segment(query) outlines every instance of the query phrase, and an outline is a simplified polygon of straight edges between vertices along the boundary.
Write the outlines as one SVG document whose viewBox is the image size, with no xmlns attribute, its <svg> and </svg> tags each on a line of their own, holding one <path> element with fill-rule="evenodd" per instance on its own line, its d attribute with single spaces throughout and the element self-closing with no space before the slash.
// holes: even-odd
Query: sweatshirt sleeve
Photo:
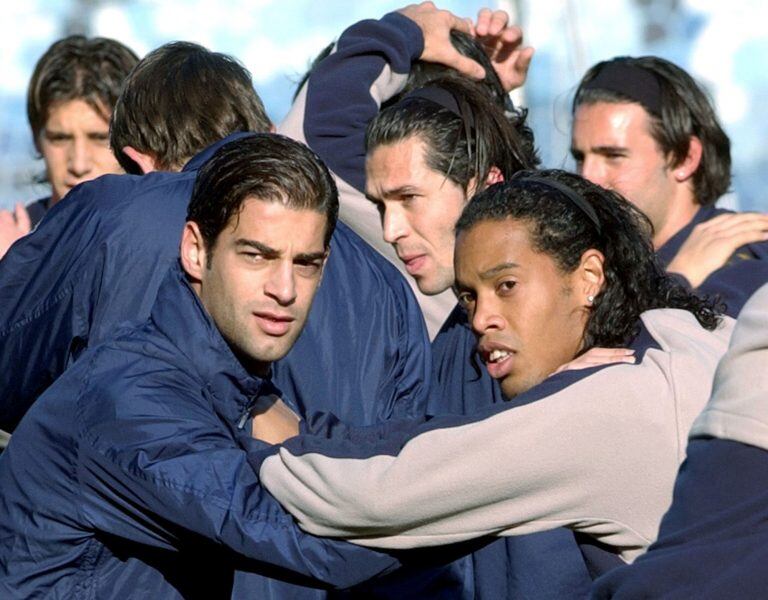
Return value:
<svg viewBox="0 0 768 600">
<path fill-rule="evenodd" d="M 333 53 L 319 63 L 309 78 L 288 115 L 278 129 L 280 133 L 306 142 L 326 163 L 337 176 L 360 192 L 365 190 L 365 133 L 368 123 L 377 113 L 382 102 L 394 96 L 405 84 L 411 65 L 423 52 L 423 38 L 419 27 L 410 19 L 398 13 L 391 13 L 379 20 L 364 20 L 353 25 L 340 36 Z"/>
<path fill-rule="evenodd" d="M 657 365 L 617 365 L 589 374 L 559 374 L 530 391 L 517 407 L 496 406 L 467 417 L 443 417 L 388 433 L 376 440 L 326 439 L 309 436 L 295 438 L 260 465 L 262 482 L 308 531 L 318 535 L 344 537 L 359 544 L 388 548 L 408 548 L 453 543 L 487 535 L 518 535 L 567 526 L 583 530 L 633 556 L 653 540 L 659 520 L 669 502 L 678 459 L 676 435 L 650 434 L 664 423 L 674 423 L 674 402 L 663 402 L 668 407 L 661 412 L 653 404 L 671 396 L 670 383 Z M 638 497 L 646 498 L 642 507 L 636 507 Z"/>
</svg>

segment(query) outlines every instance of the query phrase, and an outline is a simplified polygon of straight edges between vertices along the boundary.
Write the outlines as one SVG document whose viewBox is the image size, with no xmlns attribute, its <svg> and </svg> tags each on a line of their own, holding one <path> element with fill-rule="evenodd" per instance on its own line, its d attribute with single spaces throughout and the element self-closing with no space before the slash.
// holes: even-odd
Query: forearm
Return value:
<svg viewBox="0 0 768 600">
<path fill-rule="evenodd" d="M 333 52 L 316 67 L 289 114 L 279 128 L 279 132 L 304 141 L 321 157 L 335 174 L 361 192 L 364 190 L 365 132 L 368 123 L 378 112 L 381 103 L 396 94 L 404 86 L 412 62 L 419 57 L 423 49 L 423 38 L 419 27 L 410 19 L 397 13 L 392 13 L 379 20 L 364 20 L 350 27 L 340 37 Z"/>
</svg>

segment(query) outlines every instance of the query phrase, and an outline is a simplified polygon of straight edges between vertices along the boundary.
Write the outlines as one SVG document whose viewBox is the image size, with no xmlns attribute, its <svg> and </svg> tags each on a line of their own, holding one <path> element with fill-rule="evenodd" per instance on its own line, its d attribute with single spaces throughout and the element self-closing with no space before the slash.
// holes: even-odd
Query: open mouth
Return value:
<svg viewBox="0 0 768 600">
<path fill-rule="evenodd" d="M 487 368 L 489 375 L 495 379 L 503 378 L 511 372 L 513 365 L 513 359 L 514 353 L 510 351 L 502 349 L 494 349 L 490 351 L 481 352 L 481 356 Z"/>
</svg>

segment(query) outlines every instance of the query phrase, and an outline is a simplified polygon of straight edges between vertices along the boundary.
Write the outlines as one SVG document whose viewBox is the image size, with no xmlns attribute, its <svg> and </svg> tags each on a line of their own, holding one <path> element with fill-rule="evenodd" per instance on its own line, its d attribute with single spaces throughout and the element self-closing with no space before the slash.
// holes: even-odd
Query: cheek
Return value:
<svg viewBox="0 0 768 600">
<path fill-rule="evenodd" d="M 119 172 L 123 172 L 112 150 L 108 147 L 99 146 L 92 150 L 93 163 L 101 173 Z"/>
<path fill-rule="evenodd" d="M 41 147 L 41 154 L 46 166 L 47 171 L 51 174 L 60 175 L 66 168 L 66 149 L 62 147 L 54 147 L 44 143 Z"/>
</svg>

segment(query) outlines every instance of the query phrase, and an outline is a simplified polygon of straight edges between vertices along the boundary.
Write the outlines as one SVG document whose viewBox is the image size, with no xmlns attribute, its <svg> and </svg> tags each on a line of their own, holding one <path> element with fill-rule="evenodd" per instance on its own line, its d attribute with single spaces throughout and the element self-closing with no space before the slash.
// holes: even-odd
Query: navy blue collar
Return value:
<svg viewBox="0 0 768 600">
<path fill-rule="evenodd" d="M 217 150 L 226 144 L 235 140 L 255 135 L 251 132 L 240 132 L 238 133 L 231 134 L 225 138 L 209 146 L 197 154 L 187 162 L 182 171 L 183 172 L 198 171 L 213 155 Z"/>
<path fill-rule="evenodd" d="M 159 290 L 150 318 L 157 330 L 169 340 L 190 362 L 216 400 L 216 410 L 232 422 L 237 422 L 259 396 L 274 394 L 280 395 L 269 379 L 263 379 L 249 373 L 235 356 L 215 325 L 197 295 L 188 283 L 180 265 L 176 263 L 169 271 Z"/>
<path fill-rule="evenodd" d="M 727 211 L 723 209 L 719 209 L 714 206 L 701 206 L 696 213 L 691 221 L 675 234 L 655 252 L 662 265 L 666 268 L 679 251 L 682 245 L 690 235 L 694 227 L 700 223 L 705 222 L 717 215 Z"/>
</svg>

